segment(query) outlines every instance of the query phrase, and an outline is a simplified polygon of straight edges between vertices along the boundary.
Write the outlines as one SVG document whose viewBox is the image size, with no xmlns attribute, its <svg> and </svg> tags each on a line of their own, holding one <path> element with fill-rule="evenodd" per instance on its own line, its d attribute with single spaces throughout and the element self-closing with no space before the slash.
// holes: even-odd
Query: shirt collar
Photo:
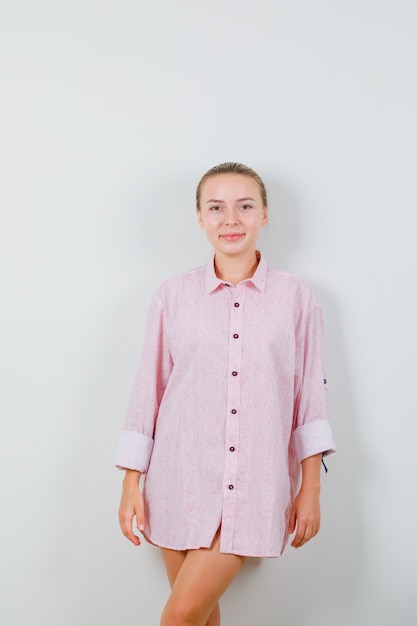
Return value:
<svg viewBox="0 0 417 626">
<path fill-rule="evenodd" d="M 262 292 L 265 290 L 267 271 L 267 264 L 265 259 L 261 252 L 257 250 L 257 254 L 259 257 L 259 262 L 254 274 L 251 278 L 245 280 L 241 283 L 252 283 L 258 290 Z M 214 291 L 222 285 L 228 285 L 225 281 L 216 276 L 214 266 L 214 255 L 213 255 L 206 267 L 206 291 L 208 294 Z"/>
</svg>

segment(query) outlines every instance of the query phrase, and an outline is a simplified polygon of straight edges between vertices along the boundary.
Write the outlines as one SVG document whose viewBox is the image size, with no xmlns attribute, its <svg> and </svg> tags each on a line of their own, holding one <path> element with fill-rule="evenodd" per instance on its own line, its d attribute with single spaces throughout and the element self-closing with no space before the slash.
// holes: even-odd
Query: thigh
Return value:
<svg viewBox="0 0 417 626">
<path fill-rule="evenodd" d="M 172 588 L 174 584 L 179 571 L 183 564 L 187 554 L 187 551 L 179 551 L 165 548 L 161 548 L 161 551 L 163 558 L 170 586 Z"/>
<path fill-rule="evenodd" d="M 171 593 L 164 611 L 165 615 L 183 616 L 193 624 L 205 624 L 217 602 L 239 571 L 246 559 L 241 556 L 230 554 L 223 554 L 219 552 L 220 537 L 218 533 L 214 539 L 212 546 L 208 549 L 188 550 L 182 564 L 178 569 L 176 577 Z"/>
</svg>

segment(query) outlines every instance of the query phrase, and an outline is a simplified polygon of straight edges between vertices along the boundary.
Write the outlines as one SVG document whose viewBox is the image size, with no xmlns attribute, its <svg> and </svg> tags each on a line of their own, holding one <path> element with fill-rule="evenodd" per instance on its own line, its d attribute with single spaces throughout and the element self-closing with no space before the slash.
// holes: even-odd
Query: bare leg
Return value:
<svg viewBox="0 0 417 626">
<path fill-rule="evenodd" d="M 161 548 L 161 550 L 165 565 L 169 582 L 172 589 L 179 571 L 187 555 L 187 551 L 179 551 Z M 220 608 L 217 601 L 216 604 L 204 626 L 220 626 Z"/>
<path fill-rule="evenodd" d="M 180 552 L 162 549 L 163 556 L 172 590 L 162 615 L 160 626 L 220 626 L 220 612 L 218 604 L 218 600 L 232 581 L 244 563 L 245 557 L 229 554 L 219 554 L 219 534 L 218 532 L 210 548 Z"/>
</svg>

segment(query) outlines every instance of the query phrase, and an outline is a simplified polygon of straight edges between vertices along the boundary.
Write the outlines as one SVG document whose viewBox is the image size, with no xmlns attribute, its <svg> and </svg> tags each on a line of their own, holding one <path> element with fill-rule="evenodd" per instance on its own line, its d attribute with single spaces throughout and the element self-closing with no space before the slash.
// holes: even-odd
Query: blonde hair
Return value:
<svg viewBox="0 0 417 626">
<path fill-rule="evenodd" d="M 243 164 L 235 162 L 225 162 L 213 167 L 204 174 L 197 185 L 196 194 L 196 207 L 199 212 L 200 208 L 200 204 L 201 192 L 203 184 L 210 178 L 220 174 L 236 174 L 252 178 L 257 184 L 261 195 L 263 206 L 267 207 L 267 193 L 266 188 L 260 176 L 251 168 Z"/>
</svg>

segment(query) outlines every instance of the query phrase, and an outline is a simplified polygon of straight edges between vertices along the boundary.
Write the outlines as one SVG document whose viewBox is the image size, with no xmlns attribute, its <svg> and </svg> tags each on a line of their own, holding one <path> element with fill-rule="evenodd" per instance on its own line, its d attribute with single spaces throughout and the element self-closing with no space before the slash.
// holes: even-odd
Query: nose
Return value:
<svg viewBox="0 0 417 626">
<path fill-rule="evenodd" d="M 232 224 L 236 224 L 238 221 L 238 216 L 237 212 L 235 208 L 230 207 L 226 209 L 225 216 L 225 224 L 229 225 Z"/>
</svg>

